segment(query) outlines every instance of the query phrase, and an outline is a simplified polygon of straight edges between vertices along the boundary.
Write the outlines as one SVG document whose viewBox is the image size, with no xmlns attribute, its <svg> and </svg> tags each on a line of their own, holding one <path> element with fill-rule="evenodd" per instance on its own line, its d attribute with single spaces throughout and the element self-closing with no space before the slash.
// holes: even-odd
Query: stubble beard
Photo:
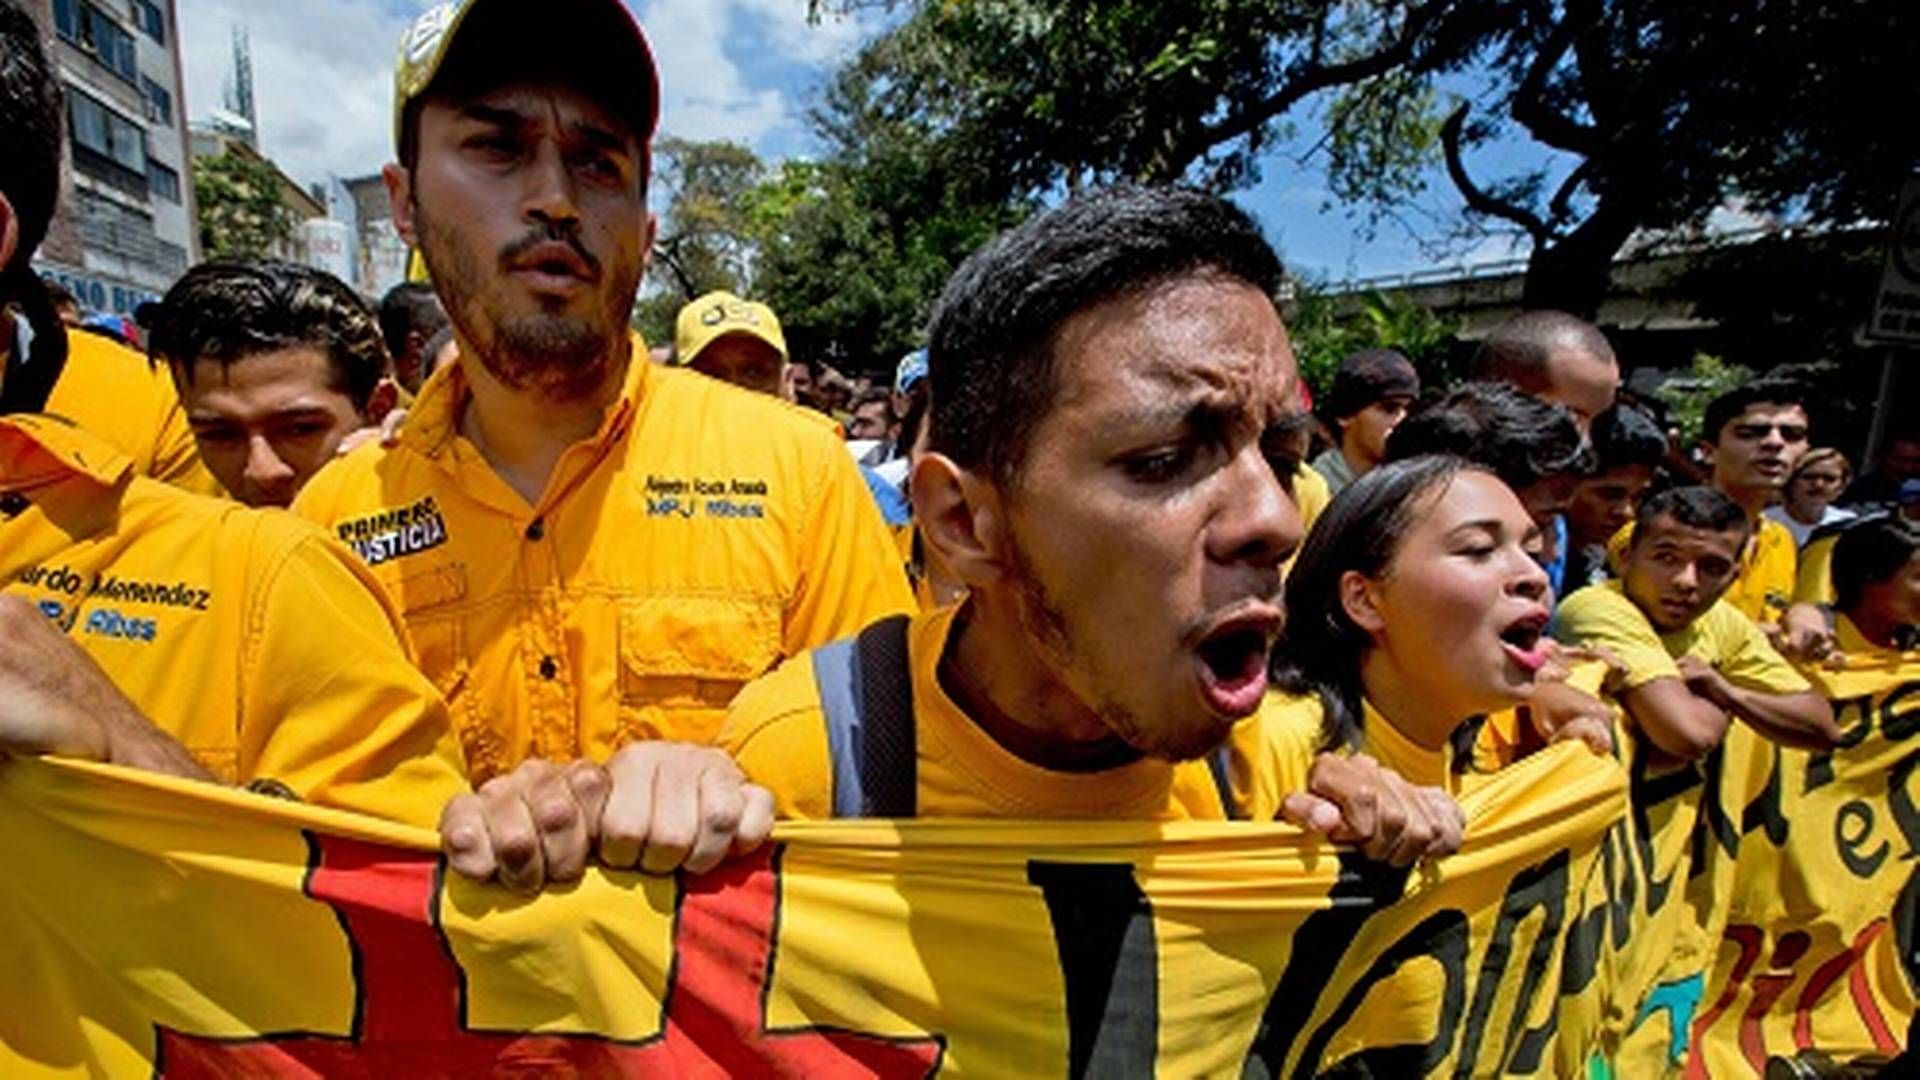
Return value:
<svg viewBox="0 0 1920 1080">
<path fill-rule="evenodd" d="M 508 316 L 486 309 L 490 269 L 454 235 L 458 230 L 440 231 L 422 204 L 415 203 L 416 230 L 436 288 L 463 341 L 493 378 L 511 389 L 536 393 L 550 402 L 578 401 L 599 391 L 620 352 L 637 275 L 611 272 L 601 319 L 540 312 Z"/>
<path fill-rule="evenodd" d="M 1055 670 L 1063 673 L 1075 670 L 1076 658 L 1085 654 L 1078 646 L 1068 618 L 1049 593 L 1022 546 L 1016 539 L 1011 545 L 1009 570 L 1015 579 L 1019 618 L 1025 633 Z M 1093 710 L 1107 729 L 1128 746 L 1150 757 L 1172 762 L 1195 760 L 1216 748 L 1224 736 L 1205 732 L 1157 731 L 1144 724 L 1134 711 L 1109 697 L 1089 700 L 1082 696 L 1083 703 Z"/>
</svg>

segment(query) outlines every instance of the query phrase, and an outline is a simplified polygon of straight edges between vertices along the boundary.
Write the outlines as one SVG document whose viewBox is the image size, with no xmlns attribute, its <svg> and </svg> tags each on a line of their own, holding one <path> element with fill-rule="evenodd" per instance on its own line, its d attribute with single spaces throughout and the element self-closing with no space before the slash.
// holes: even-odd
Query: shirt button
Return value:
<svg viewBox="0 0 1920 1080">
<path fill-rule="evenodd" d="M 558 675 L 558 663 L 552 655 L 543 656 L 539 664 L 539 673 L 543 679 L 551 681 Z"/>
<path fill-rule="evenodd" d="M 537 542 L 544 538 L 544 520 L 536 517 L 527 527 L 524 532 L 525 538 L 530 541 Z"/>
</svg>

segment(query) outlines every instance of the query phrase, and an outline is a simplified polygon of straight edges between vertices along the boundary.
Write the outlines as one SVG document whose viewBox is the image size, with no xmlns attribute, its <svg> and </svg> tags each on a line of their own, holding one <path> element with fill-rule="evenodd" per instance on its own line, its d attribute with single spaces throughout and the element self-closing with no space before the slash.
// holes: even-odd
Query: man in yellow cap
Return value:
<svg viewBox="0 0 1920 1080">
<path fill-rule="evenodd" d="M 726 382 L 774 396 L 787 397 L 785 370 L 789 355 L 781 325 L 772 309 L 765 304 L 747 301 L 725 291 L 716 291 L 700 297 L 680 309 L 676 322 L 674 357 L 678 364 Z"/>
<path fill-rule="evenodd" d="M 424 257 L 459 341 L 458 362 L 427 380 L 394 446 L 365 445 L 315 475 L 293 507 L 350 545 L 396 598 L 423 668 L 447 696 L 480 794 L 450 807 L 442 832 L 457 871 L 534 882 L 595 810 L 560 774 L 578 760 L 689 783 L 644 836 L 652 869 L 711 851 L 696 835 L 700 823 L 738 823 L 753 806 L 732 763 L 709 743 L 737 689 L 784 659 L 912 605 L 896 552 L 852 460 L 829 432 L 778 401 L 682 370 L 649 363 L 627 326 L 656 227 L 645 202 L 658 101 L 656 70 L 644 34 L 620 0 L 464 0 L 425 12 L 404 37 L 396 83 L 397 162 L 384 170 L 397 229 Z"/>
</svg>

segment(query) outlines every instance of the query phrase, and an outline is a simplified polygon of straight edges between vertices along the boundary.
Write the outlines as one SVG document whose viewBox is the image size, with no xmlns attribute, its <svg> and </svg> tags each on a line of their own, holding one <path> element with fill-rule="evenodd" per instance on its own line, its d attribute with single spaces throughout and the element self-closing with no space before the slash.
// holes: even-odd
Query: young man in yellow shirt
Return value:
<svg viewBox="0 0 1920 1080">
<path fill-rule="evenodd" d="M 42 412 L 65 416 L 125 453 L 136 472 L 198 493 L 217 494 L 220 488 L 203 467 L 175 392 L 164 371 L 137 354 L 93 333 L 68 333 L 29 262 L 46 233 L 60 192 L 60 169 L 64 148 L 60 83 L 40 44 L 37 24 L 14 4 L 6 5 L 0 16 L 0 143 L 0 271 L 0 413 Z"/>
<path fill-rule="evenodd" d="M 618 0 L 544 6 L 509 0 L 463 0 L 426 11 L 404 37 L 396 78 L 395 132 L 399 161 L 384 170 L 399 232 L 422 252 L 459 340 L 459 361 L 425 383 L 394 445 L 365 445 L 318 473 L 293 507 L 353 549 L 396 600 L 423 670 L 446 696 L 480 794 L 450 809 L 444 834 L 456 870 L 526 882 L 544 876 L 547 838 L 584 835 L 597 808 L 562 780 L 580 759 L 624 773 L 623 747 L 649 769 L 662 741 L 708 743 L 737 689 L 781 660 L 913 605 L 899 557 L 851 458 L 831 432 L 777 400 L 646 359 L 626 325 L 656 228 L 645 201 L 659 97 L 653 56 L 631 12 Z M 705 762 L 736 813 L 743 788 L 725 756 L 703 747 L 671 757 Z M 704 786 L 688 812 L 699 821 L 714 817 Z"/>
<path fill-rule="evenodd" d="M 1151 819 L 1287 818 L 1359 843 L 1372 855 L 1400 862 L 1449 850 L 1460 840 L 1458 808 L 1438 790 L 1415 788 L 1363 758 L 1315 757 L 1318 732 L 1267 716 L 1268 652 L 1281 626 L 1281 569 L 1302 536 L 1292 485 L 1301 465 L 1293 429 L 1303 421 L 1289 340 L 1271 299 L 1280 263 L 1244 213 L 1209 195 L 1152 188 L 1079 198 L 1006 234 L 969 258 L 949 283 L 931 321 L 932 441 L 913 471 L 912 494 L 925 541 L 969 589 L 961 605 L 870 626 L 853 639 L 807 653 L 747 688 L 733 706 L 719 740 L 786 817 L 872 816 Z"/>
</svg>

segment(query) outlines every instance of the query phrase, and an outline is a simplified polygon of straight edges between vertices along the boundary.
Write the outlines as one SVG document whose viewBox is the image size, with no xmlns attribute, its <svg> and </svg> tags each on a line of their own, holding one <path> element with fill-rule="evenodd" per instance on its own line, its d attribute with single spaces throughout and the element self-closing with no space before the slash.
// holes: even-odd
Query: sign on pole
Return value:
<svg viewBox="0 0 1920 1080">
<path fill-rule="evenodd" d="M 1880 341 L 1920 344 L 1920 177 L 1911 177 L 1904 186 L 1889 237 L 1884 271 L 1867 336 Z"/>
</svg>

